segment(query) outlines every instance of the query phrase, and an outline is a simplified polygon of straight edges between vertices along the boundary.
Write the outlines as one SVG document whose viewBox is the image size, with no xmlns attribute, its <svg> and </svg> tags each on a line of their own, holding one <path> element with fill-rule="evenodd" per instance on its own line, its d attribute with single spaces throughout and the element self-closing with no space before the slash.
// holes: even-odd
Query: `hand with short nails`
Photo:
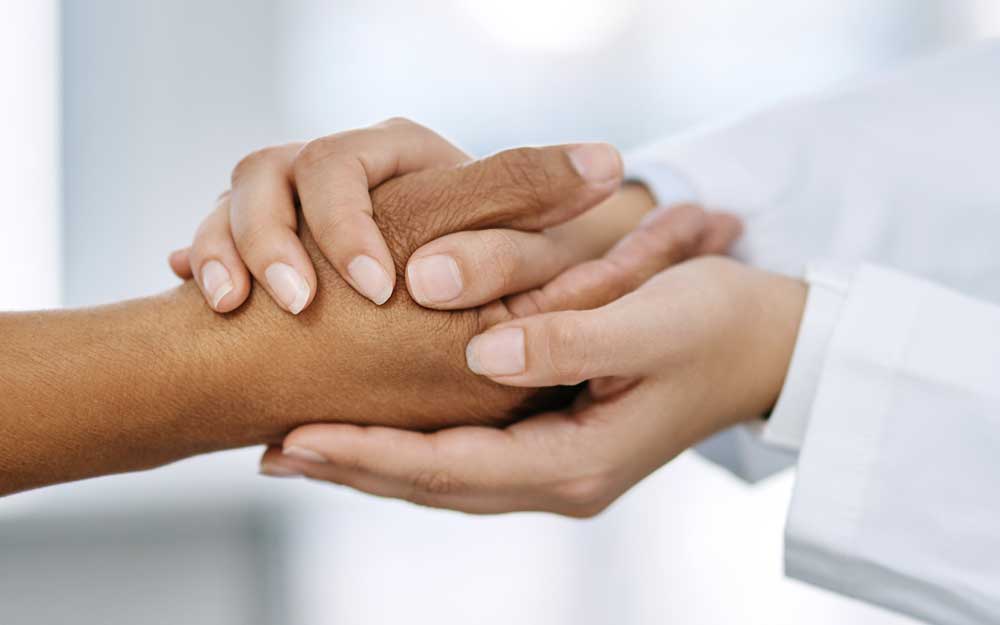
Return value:
<svg viewBox="0 0 1000 625">
<path fill-rule="evenodd" d="M 754 269 L 720 257 L 695 258 L 663 271 L 635 291 L 600 308 L 535 315 L 503 323 L 473 338 L 467 346 L 468 367 L 500 384 L 522 387 L 571 385 L 590 380 L 588 389 L 569 410 L 541 413 L 503 428 L 464 426 L 428 433 L 347 425 L 306 425 L 287 435 L 282 448 L 270 448 L 261 460 L 264 472 L 274 475 L 301 475 L 345 485 L 381 496 L 405 499 L 423 505 L 480 513 L 540 510 L 578 517 L 594 516 L 641 479 L 705 437 L 734 424 L 757 417 L 775 403 L 788 366 L 804 304 L 806 287 L 799 281 Z"/>
<path fill-rule="evenodd" d="M 470 337 L 498 323 L 542 311 L 596 307 L 635 287 L 659 269 L 699 253 L 721 251 L 738 232 L 739 223 L 730 216 L 710 215 L 697 206 L 677 206 L 659 213 L 628 239 L 648 253 L 638 258 L 614 243 L 641 213 L 612 227 L 586 229 L 597 234 L 576 238 L 567 231 L 574 221 L 587 222 L 594 206 L 627 214 L 616 201 L 637 197 L 648 203 L 648 195 L 641 188 L 629 187 L 602 203 L 619 185 L 620 163 L 612 149 L 613 183 L 594 182 L 581 175 L 580 145 L 513 149 L 458 167 L 434 167 L 391 178 L 370 191 L 375 222 L 396 266 L 444 252 L 455 260 L 466 285 L 493 284 L 485 290 L 468 289 L 468 298 L 485 304 L 459 310 L 431 310 L 417 305 L 406 290 L 399 290 L 381 309 L 371 308 L 322 256 L 321 247 L 307 226 L 296 218 L 295 244 L 302 245 L 316 274 L 316 288 L 310 287 L 312 303 L 296 317 L 262 305 L 263 289 L 254 289 L 247 275 L 224 299 L 251 292 L 249 302 L 224 318 L 232 332 L 247 338 L 229 355 L 235 363 L 246 363 L 241 378 L 219 405 L 238 405 L 273 437 L 300 423 L 333 421 L 430 429 L 463 423 L 506 424 L 539 400 L 567 394 L 505 387 L 473 374 L 465 366 L 464 347 Z M 238 260 L 229 222 L 238 188 L 234 188 L 199 231 L 198 241 L 213 241 Z M 195 277 L 208 266 L 198 244 L 174 267 Z M 205 296 L 211 292 L 205 279 L 198 285 Z"/>
<path fill-rule="evenodd" d="M 394 258 L 369 192 L 394 177 L 425 170 L 454 170 L 474 163 L 472 158 L 432 131 L 409 120 L 394 118 L 368 128 L 338 133 L 311 141 L 264 148 L 244 157 L 232 171 L 232 188 L 220 196 L 215 210 L 202 222 L 191 247 L 171 254 L 170 265 L 181 278 L 194 277 L 212 309 L 224 313 L 236 309 L 248 297 L 251 274 L 283 309 L 297 315 L 313 301 L 318 287 L 314 265 L 297 235 L 296 203 L 325 257 L 350 286 L 377 305 L 384 305 L 396 288 L 397 270 L 408 258 Z M 500 295 L 537 286 L 575 262 L 600 255 L 613 241 L 614 228 L 573 229 L 578 236 L 545 232 L 546 227 L 566 221 L 568 215 L 594 206 L 618 189 L 622 174 L 620 157 L 612 146 L 598 143 L 557 146 L 563 167 L 546 169 L 525 149 L 497 154 L 497 164 L 505 166 L 506 181 L 484 180 L 500 198 L 482 198 L 487 202 L 503 202 L 521 209 L 558 208 L 560 193 L 566 197 L 561 218 L 558 211 L 511 212 L 510 219 L 479 224 L 479 231 L 453 235 L 414 253 L 405 273 L 411 296 L 420 304 L 437 309 L 465 309 L 497 299 Z M 511 266 L 511 250 L 532 261 Z M 503 268 L 490 266 L 498 258 L 509 262 Z M 413 214 L 415 220 L 431 217 Z"/>
</svg>

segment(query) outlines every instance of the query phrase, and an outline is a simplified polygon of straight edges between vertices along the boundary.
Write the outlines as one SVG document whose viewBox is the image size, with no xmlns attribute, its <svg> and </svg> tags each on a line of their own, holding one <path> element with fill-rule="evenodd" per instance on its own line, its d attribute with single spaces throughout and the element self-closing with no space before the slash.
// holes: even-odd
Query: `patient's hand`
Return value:
<svg viewBox="0 0 1000 625">
<path fill-rule="evenodd" d="M 4 349 L 0 355 L 0 495 L 52 483 L 153 467 L 197 453 L 278 440 L 294 425 L 322 421 L 395 425 L 425 430 L 460 423 L 498 423 L 511 419 L 533 391 L 500 386 L 467 372 L 463 350 L 470 337 L 514 314 L 598 305 L 639 283 L 658 269 L 698 251 L 712 251 L 712 223 L 699 208 L 687 206 L 656 214 L 600 260 L 577 265 L 539 289 L 465 312 L 432 311 L 413 304 L 402 289 L 381 309 L 353 291 L 323 260 L 308 231 L 299 232 L 317 269 L 319 287 L 314 304 L 296 318 L 278 307 L 257 287 L 245 307 L 222 316 L 205 306 L 198 288 L 190 282 L 165 294 L 97 308 L 0 315 Z M 562 148 L 510 152 L 456 169 L 430 170 L 397 178 L 375 189 L 373 199 L 379 225 L 399 266 L 415 247 L 448 232 L 493 225 L 538 230 L 577 214 L 604 196 L 580 179 Z M 500 267 L 517 255 L 500 235 L 494 257 Z M 456 250 L 471 238 L 457 233 L 430 244 Z M 549 240 L 544 249 L 563 258 L 572 245 L 562 238 Z M 225 197 L 215 217 L 228 217 Z M 477 273 L 488 273 L 495 268 L 483 263 Z"/>
<path fill-rule="evenodd" d="M 352 290 L 325 259 L 305 226 L 299 232 L 317 272 L 318 285 L 312 305 L 296 317 L 281 310 L 256 285 L 245 306 L 225 317 L 206 312 L 206 324 L 218 329 L 211 343 L 231 382 L 212 422 L 222 438 L 236 432 L 238 440 L 225 439 L 226 446 L 279 440 L 288 429 L 298 424 L 326 421 L 392 425 L 417 429 L 433 429 L 456 424 L 497 424 L 511 420 L 523 409 L 557 401 L 572 389 L 536 391 L 504 387 L 467 372 L 464 352 L 468 339 L 490 326 L 512 318 L 511 308 L 537 312 L 539 298 L 528 295 L 466 311 L 444 312 L 419 307 L 402 288 L 383 307 L 376 307 Z M 393 178 L 371 193 L 377 221 L 399 268 L 419 246 L 450 232 L 504 225 L 538 229 L 569 219 L 604 198 L 608 191 L 590 186 L 575 170 L 562 147 L 508 151 L 457 169 L 434 169 Z M 697 253 L 710 224 L 701 209 L 688 206 L 649 221 L 642 232 L 643 252 L 626 272 L 614 272 L 614 283 L 586 278 L 611 274 L 596 266 L 577 274 L 559 296 L 548 300 L 557 308 L 602 305 L 667 265 Z"/>
</svg>

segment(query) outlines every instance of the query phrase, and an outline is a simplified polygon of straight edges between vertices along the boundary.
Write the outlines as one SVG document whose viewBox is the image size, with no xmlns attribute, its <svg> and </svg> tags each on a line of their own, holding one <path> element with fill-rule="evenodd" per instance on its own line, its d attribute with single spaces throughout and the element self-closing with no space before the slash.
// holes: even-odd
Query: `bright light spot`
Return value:
<svg viewBox="0 0 1000 625">
<path fill-rule="evenodd" d="M 465 0 L 462 4 L 473 18 L 493 37 L 501 43 L 514 49 L 566 52 L 597 49 L 620 35 L 629 24 L 636 11 L 636 0 Z"/>
</svg>

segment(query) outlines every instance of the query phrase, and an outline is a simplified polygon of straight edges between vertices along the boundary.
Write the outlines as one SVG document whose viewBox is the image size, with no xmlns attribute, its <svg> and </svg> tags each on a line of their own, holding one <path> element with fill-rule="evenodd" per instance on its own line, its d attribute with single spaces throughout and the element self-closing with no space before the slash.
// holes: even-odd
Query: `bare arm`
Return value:
<svg viewBox="0 0 1000 625">
<path fill-rule="evenodd" d="M 220 408 L 232 405 L 232 397 L 221 398 L 219 390 L 231 387 L 232 370 L 212 364 L 229 339 L 223 326 L 201 307 L 196 290 L 186 285 L 163 295 L 95 309 L 0 315 L 0 331 L 5 347 L 0 356 L 0 495 L 46 484 L 151 467 L 195 453 L 260 441 L 263 433 L 244 428 L 230 430 L 223 439 L 201 424 L 221 418 Z"/>
<path fill-rule="evenodd" d="M 500 303 L 472 311 L 448 312 L 422 309 L 400 291 L 381 309 L 356 294 L 323 259 L 309 232 L 300 233 L 316 265 L 320 287 L 311 306 L 296 318 L 277 308 L 261 289 L 253 289 L 245 306 L 223 317 L 205 307 L 192 282 L 159 296 L 86 310 L 0 315 L 0 332 L 5 344 L 0 364 L 0 494 L 97 475 L 148 468 L 198 453 L 246 445 L 278 442 L 294 425 L 325 421 L 379 423 L 427 430 L 459 423 L 497 423 L 509 420 L 534 392 L 504 388 L 466 372 L 463 346 L 472 335 L 511 315 Z M 508 221 L 521 210 L 542 227 L 576 215 L 600 197 L 579 180 L 560 152 L 528 151 L 516 183 L 533 184 L 523 173 L 539 169 L 535 181 L 546 188 L 497 194 L 496 189 L 510 187 L 511 155 L 452 171 L 434 171 L 397 178 L 374 191 L 373 200 L 395 256 L 404 260 L 416 247 L 450 231 Z"/>
</svg>

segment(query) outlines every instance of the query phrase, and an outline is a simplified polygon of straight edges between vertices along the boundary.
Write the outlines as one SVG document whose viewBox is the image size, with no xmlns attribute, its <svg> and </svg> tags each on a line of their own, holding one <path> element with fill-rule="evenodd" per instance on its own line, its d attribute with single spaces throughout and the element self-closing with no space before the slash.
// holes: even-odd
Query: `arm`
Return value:
<svg viewBox="0 0 1000 625">
<path fill-rule="evenodd" d="M 220 357 L 236 338 L 197 302 L 198 294 L 189 284 L 162 295 L 95 309 L 0 315 L 0 334 L 5 344 L 0 356 L 0 395 L 4 398 L 0 416 L 0 495 L 51 483 L 151 467 L 199 452 L 254 443 L 265 438 L 266 432 L 247 423 L 232 428 L 215 427 L 226 419 L 225 408 L 239 410 L 238 373 L 234 367 L 219 367 Z"/>
<path fill-rule="evenodd" d="M 834 291 L 832 333 L 824 354 L 801 443 L 798 473 L 786 527 L 785 569 L 790 576 L 937 623 L 966 624 L 993 622 L 1000 618 L 1000 599 L 994 566 L 1000 556 L 1000 537 L 995 519 L 1000 518 L 1000 395 L 997 391 L 1000 378 L 1000 307 L 901 273 L 867 265 L 854 274 L 842 273 L 835 284 L 822 287 Z"/>
<path fill-rule="evenodd" d="M 933 278 L 976 295 L 995 300 L 1000 296 L 1000 283 L 993 279 L 998 262 L 993 238 L 982 234 L 996 228 L 1000 180 L 995 174 L 995 146 L 1000 144 L 1000 124 L 995 123 L 1000 102 L 1000 43 L 988 42 L 915 63 L 910 67 L 826 93 L 800 99 L 720 125 L 675 136 L 625 157 L 628 175 L 646 182 L 660 202 L 682 199 L 735 212 L 745 218 L 746 232 L 733 254 L 752 265 L 794 276 L 802 276 L 806 265 L 829 258 L 841 263 L 876 262 Z M 822 360 L 826 322 L 807 314 L 802 335 L 813 344 L 799 346 L 789 374 L 789 382 L 764 433 L 765 439 L 788 448 L 785 431 L 802 431 L 803 425 L 788 422 L 806 418 L 816 385 L 817 360 Z M 757 479 L 793 462 L 795 453 L 761 443 L 761 438 L 740 428 L 723 433 L 700 448 L 704 454 L 749 479 Z"/>
<path fill-rule="evenodd" d="M 420 428 L 439 427 L 452 421 L 506 420 L 527 396 L 480 384 L 462 371 L 462 341 L 487 322 L 481 311 L 437 312 L 423 310 L 402 294 L 377 315 L 367 310 L 323 259 L 307 228 L 300 230 L 301 244 L 317 267 L 317 282 L 323 285 L 309 309 L 296 318 L 271 305 L 262 289 L 250 289 L 248 302 L 237 312 L 224 318 L 196 305 L 194 285 L 188 284 L 163 296 L 90 310 L 12 315 L 3 319 L 4 352 L 0 382 L 5 400 L 0 418 L 4 493 L 63 480 L 152 466 L 204 451 L 279 440 L 293 424 L 327 420 L 384 422 Z M 519 158 L 511 154 L 472 164 L 460 170 L 432 171 L 394 179 L 372 194 L 395 254 L 404 259 L 420 244 L 473 222 L 488 224 L 528 211 L 527 206 L 512 206 L 521 192 L 537 194 L 531 217 L 552 223 L 582 211 L 594 192 L 579 180 L 559 149 L 528 151 L 521 155 L 549 185 L 528 191 L 508 191 L 506 198 L 482 194 L 513 185 L 505 159 Z M 216 213 L 225 213 L 225 198 Z"/>
<path fill-rule="evenodd" d="M 8 348 L 0 359 L 0 389 L 6 398 L 0 414 L 0 493 L 107 473 L 145 468 L 197 453 L 249 444 L 278 442 L 295 425 L 316 422 L 376 423 L 419 429 L 435 429 L 459 423 L 499 424 L 512 420 L 528 406 L 539 407 L 573 394 L 572 389 L 537 392 L 505 388 L 472 375 L 464 367 L 464 347 L 469 337 L 491 325 L 517 316 L 505 302 L 494 301 L 478 309 L 450 312 L 425 310 L 400 291 L 377 312 L 350 288 L 324 259 L 307 228 L 297 233 L 316 268 L 318 289 L 310 307 L 295 317 L 275 307 L 262 289 L 252 289 L 240 310 L 226 316 L 216 315 L 199 303 L 196 287 L 190 283 L 159 297 L 90 310 L 4 316 L 0 324 Z M 515 150 L 454 170 L 433 170 L 396 178 L 373 191 L 372 199 L 395 258 L 406 259 L 414 249 L 453 230 L 516 223 L 523 218 L 542 229 L 574 216 L 594 202 L 595 190 L 573 170 L 561 148 Z M 696 251 L 705 224 L 703 211 L 688 206 L 657 226 L 687 234 L 664 241 L 650 267 L 634 272 L 634 280 Z M 604 284 L 594 283 L 550 295 L 550 305 L 577 306 L 614 297 Z"/>
<path fill-rule="evenodd" d="M 596 515 L 637 482 L 698 441 L 722 429 L 747 420 L 774 402 L 782 384 L 806 293 L 803 283 L 744 266 L 727 259 L 709 257 L 690 260 L 656 275 L 633 292 L 595 310 L 541 314 L 507 322 L 473 338 L 467 348 L 468 368 L 495 382 L 520 388 L 590 381 L 587 392 L 568 409 L 536 415 L 505 428 L 462 427 L 426 434 L 384 428 L 341 425 L 312 425 L 296 429 L 284 440 L 284 452 L 268 450 L 262 468 L 276 476 L 296 473 L 426 505 L 480 513 L 541 510 L 574 516 Z"/>
</svg>

